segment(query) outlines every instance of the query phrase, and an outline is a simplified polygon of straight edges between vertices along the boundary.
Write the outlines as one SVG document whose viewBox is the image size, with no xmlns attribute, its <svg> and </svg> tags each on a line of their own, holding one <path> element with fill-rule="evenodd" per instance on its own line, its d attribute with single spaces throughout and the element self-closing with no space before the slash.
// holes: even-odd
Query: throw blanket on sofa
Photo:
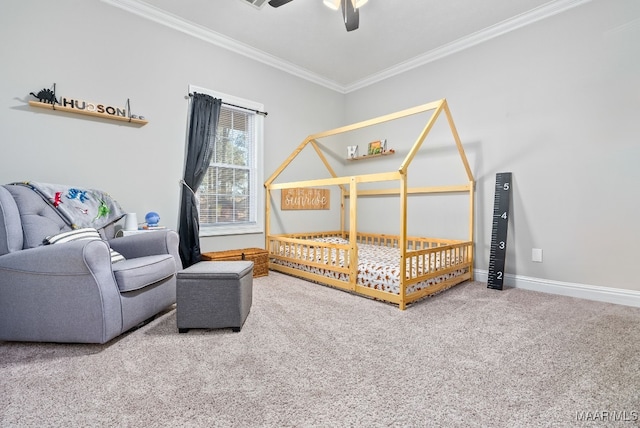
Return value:
<svg viewBox="0 0 640 428">
<path fill-rule="evenodd" d="M 70 227 L 74 229 L 88 227 L 100 229 L 119 220 L 126 214 L 117 202 L 106 193 L 98 190 L 84 188 L 80 187 L 27 181 L 23 182 L 11 183 L 29 187 L 42 197 L 45 201 L 55 209 Z"/>
</svg>

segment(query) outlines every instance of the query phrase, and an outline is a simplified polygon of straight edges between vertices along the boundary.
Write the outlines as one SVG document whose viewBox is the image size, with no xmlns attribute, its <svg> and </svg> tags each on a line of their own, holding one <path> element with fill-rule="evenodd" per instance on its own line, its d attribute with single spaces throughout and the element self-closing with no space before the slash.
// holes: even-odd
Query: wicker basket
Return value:
<svg viewBox="0 0 640 428">
<path fill-rule="evenodd" d="M 202 261 L 224 261 L 247 260 L 254 262 L 253 277 L 268 276 L 268 253 L 266 250 L 258 248 L 248 248 L 246 249 L 242 249 L 223 251 L 202 253 Z"/>
</svg>

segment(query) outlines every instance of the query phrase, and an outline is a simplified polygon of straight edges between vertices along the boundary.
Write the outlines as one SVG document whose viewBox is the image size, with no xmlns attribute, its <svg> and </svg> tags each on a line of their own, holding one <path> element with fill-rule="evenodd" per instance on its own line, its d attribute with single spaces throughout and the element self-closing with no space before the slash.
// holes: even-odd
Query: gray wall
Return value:
<svg viewBox="0 0 640 428">
<path fill-rule="evenodd" d="M 514 184 L 506 270 L 514 278 L 530 278 L 634 290 L 640 290 L 640 283 L 634 273 L 639 251 L 638 194 L 640 149 L 640 3 L 633 0 L 596 0 L 411 71 L 347 95 L 346 100 L 348 121 L 354 121 L 441 98 L 447 98 L 477 181 L 476 240 L 476 268 L 487 273 L 495 179 L 496 172 L 512 171 Z M 424 143 L 433 150 L 423 153 L 438 161 L 446 154 L 438 133 Z M 543 248 L 543 263 L 531 262 L 531 248 Z M 437 170 L 442 173 L 448 168 L 458 168 L 456 163 L 443 160 Z M 426 222 L 432 213 L 424 212 Z"/>
<path fill-rule="evenodd" d="M 308 134 L 447 97 L 476 179 L 476 270 L 487 270 L 495 173 L 513 171 L 514 187 L 507 270 L 511 277 L 640 290 L 634 271 L 640 232 L 636 216 L 638 209 L 635 186 L 640 180 L 637 169 L 640 102 L 640 3 L 634 0 L 597 0 L 344 96 L 95 0 L 18 0 L 4 3 L 0 21 L 0 56 L 2 60 L 0 86 L 1 183 L 29 180 L 80 185 L 108 190 L 127 210 L 142 214 L 153 209 L 160 212 L 165 225 L 176 228 L 188 106 L 185 97 L 189 83 L 263 103 L 269 114 L 265 122 L 265 172 L 268 177 Z M 425 119 L 415 118 L 400 126 L 374 130 L 331 146 L 340 173 L 365 172 L 394 169 Z M 129 97 L 134 111 L 146 116 L 150 123 L 142 128 L 29 108 L 30 93 L 55 83 L 60 94 L 121 106 Z M 426 185 L 464 176 L 444 127 L 436 127 L 416 161 L 425 166 L 409 171 L 412 182 Z M 456 235 L 461 204 L 455 203 L 422 207 L 410 215 L 413 233 Z M 396 158 L 356 165 L 340 161 L 348 144 L 361 143 L 384 137 L 398 152 Z M 263 235 L 203 238 L 204 251 L 264 245 Z M 370 212 L 382 231 L 396 227 L 395 213 L 369 205 L 359 218 Z M 300 180 L 309 178 L 308 162 L 299 162 L 284 175 Z M 544 263 L 531 263 L 531 248 L 544 249 Z M 308 217 L 291 225 L 308 231 Z M 277 227 L 289 222 L 289 212 L 275 221 Z"/>
<path fill-rule="evenodd" d="M 152 209 L 160 213 L 162 224 L 176 229 L 178 221 L 180 185 L 183 169 L 188 107 L 188 85 L 192 84 L 262 103 L 269 114 L 265 122 L 265 174 L 270 174 L 310 132 L 331 127 L 344 117 L 344 95 L 282 72 L 96 0 L 22 0 L 3 2 L 0 18 L 0 55 L 1 61 L 0 96 L 0 129 L 2 153 L 0 160 L 0 183 L 26 180 L 71 184 L 108 191 L 128 211 L 138 213 L 139 218 Z M 29 92 L 51 87 L 55 81 L 58 93 L 70 97 L 122 107 L 130 97 L 133 112 L 144 115 L 150 122 L 142 127 L 133 127 L 116 122 L 28 107 Z M 202 249 L 209 250 L 264 246 L 264 235 L 202 238 Z"/>
</svg>

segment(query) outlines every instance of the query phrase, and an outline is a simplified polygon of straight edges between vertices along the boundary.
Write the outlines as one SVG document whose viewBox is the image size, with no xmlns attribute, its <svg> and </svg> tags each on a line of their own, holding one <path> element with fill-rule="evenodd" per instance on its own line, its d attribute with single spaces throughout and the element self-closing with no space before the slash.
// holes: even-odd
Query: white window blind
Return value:
<svg viewBox="0 0 640 428">
<path fill-rule="evenodd" d="M 254 123 L 255 113 L 223 105 L 220 114 L 212 159 L 205 177 L 199 189 L 200 203 L 200 221 L 202 226 L 211 226 L 244 223 L 255 223 L 255 202 L 254 193 L 256 170 L 254 158 L 255 150 L 255 140 Z"/>
</svg>

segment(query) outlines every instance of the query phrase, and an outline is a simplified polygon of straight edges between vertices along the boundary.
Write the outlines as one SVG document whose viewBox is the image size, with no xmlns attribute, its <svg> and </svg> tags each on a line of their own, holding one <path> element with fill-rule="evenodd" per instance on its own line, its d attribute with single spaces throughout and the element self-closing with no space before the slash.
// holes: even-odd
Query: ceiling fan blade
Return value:
<svg viewBox="0 0 640 428">
<path fill-rule="evenodd" d="M 267 3 L 269 3 L 269 5 L 275 8 L 279 7 L 290 2 L 291 0 L 271 0 Z"/>
<path fill-rule="evenodd" d="M 345 25 L 347 31 L 352 31 L 358 29 L 359 25 L 359 10 L 354 8 L 353 4 L 351 0 L 341 0 L 342 6 L 342 12 Z"/>
</svg>

